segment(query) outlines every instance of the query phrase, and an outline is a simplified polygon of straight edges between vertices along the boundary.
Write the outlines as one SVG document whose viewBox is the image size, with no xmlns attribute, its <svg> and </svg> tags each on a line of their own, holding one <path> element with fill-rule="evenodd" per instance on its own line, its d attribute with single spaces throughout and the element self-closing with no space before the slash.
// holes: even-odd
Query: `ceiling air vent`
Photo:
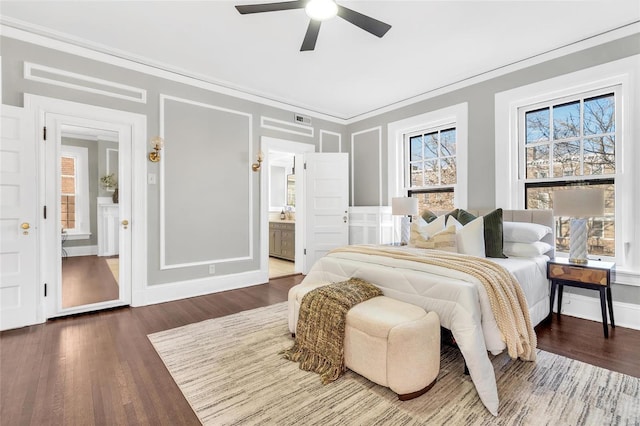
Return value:
<svg viewBox="0 0 640 426">
<path fill-rule="evenodd" d="M 297 123 L 307 125 L 311 125 L 311 119 L 310 117 L 306 117 L 299 114 L 294 114 L 294 121 Z"/>
</svg>

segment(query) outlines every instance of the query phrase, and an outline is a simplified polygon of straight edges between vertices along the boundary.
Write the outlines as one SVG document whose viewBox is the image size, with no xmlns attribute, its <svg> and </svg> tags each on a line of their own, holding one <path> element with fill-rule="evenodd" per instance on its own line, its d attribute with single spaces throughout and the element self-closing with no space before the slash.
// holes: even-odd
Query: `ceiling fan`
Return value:
<svg viewBox="0 0 640 426">
<path fill-rule="evenodd" d="M 297 0 L 293 1 L 287 1 L 270 3 L 243 5 L 235 5 L 236 9 L 242 14 L 247 14 L 278 11 L 304 8 L 306 13 L 310 17 L 310 21 L 300 51 L 307 51 L 314 50 L 322 21 L 328 19 L 338 16 L 368 32 L 380 38 L 384 36 L 392 26 L 383 22 L 340 5 L 336 4 L 334 0 Z"/>
</svg>

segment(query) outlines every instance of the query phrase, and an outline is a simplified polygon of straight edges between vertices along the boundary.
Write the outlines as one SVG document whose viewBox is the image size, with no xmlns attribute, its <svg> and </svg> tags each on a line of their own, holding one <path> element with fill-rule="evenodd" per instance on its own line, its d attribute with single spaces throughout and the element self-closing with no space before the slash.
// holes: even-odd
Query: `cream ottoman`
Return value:
<svg viewBox="0 0 640 426">
<path fill-rule="evenodd" d="M 438 315 L 434 312 L 427 313 L 423 308 L 383 296 L 379 296 L 356 305 L 347 314 L 344 346 L 345 366 L 353 371 L 380 385 L 388 387 L 397 394 L 400 400 L 408 400 L 422 395 L 432 387 L 439 373 L 440 361 L 440 325 Z"/>
</svg>

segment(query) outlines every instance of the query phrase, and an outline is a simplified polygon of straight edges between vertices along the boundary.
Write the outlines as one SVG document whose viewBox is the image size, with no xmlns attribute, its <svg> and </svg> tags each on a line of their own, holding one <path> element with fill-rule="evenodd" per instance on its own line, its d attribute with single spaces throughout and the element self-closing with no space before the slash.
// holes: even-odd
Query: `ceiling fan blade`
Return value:
<svg viewBox="0 0 640 426">
<path fill-rule="evenodd" d="M 301 47 L 300 51 L 309 51 L 314 50 L 318 36 L 321 24 L 321 21 L 318 21 L 311 19 Z"/>
<path fill-rule="evenodd" d="M 244 14 L 258 13 L 267 12 L 287 10 L 293 9 L 304 8 L 306 4 L 306 1 L 299 0 L 295 1 L 289 1 L 269 3 L 258 4 L 242 5 L 237 5 L 235 6 L 239 13 Z"/>
<path fill-rule="evenodd" d="M 391 27 L 391 25 L 385 23 L 345 7 L 338 5 L 338 16 L 368 32 L 382 38 Z"/>
</svg>

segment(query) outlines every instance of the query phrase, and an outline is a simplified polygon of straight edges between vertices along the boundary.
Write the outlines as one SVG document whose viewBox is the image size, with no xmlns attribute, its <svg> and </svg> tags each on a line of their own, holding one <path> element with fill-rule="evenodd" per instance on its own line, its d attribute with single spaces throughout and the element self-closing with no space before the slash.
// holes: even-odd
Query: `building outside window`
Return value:
<svg viewBox="0 0 640 426">
<path fill-rule="evenodd" d="M 435 210 L 450 210 L 454 208 L 454 190 L 458 179 L 456 146 L 457 138 L 455 124 L 446 125 L 410 133 L 405 135 L 405 150 L 406 154 L 405 177 L 407 183 L 408 195 L 419 199 L 419 212 L 426 209 Z"/>
<path fill-rule="evenodd" d="M 615 204 L 617 161 L 619 139 L 618 132 L 616 102 L 619 90 L 617 86 L 574 95 L 522 107 L 518 111 L 520 156 L 519 175 L 524 182 L 525 207 L 529 209 L 551 209 L 553 205 L 553 192 L 573 186 L 605 189 L 605 217 L 589 218 L 588 254 L 615 257 Z M 556 218 L 556 251 L 569 252 L 569 218 Z"/>
<path fill-rule="evenodd" d="M 76 186 L 76 158 L 69 156 L 61 156 L 61 223 L 62 229 L 66 231 L 75 229 L 76 202 L 76 195 L 77 191 Z"/>
</svg>

